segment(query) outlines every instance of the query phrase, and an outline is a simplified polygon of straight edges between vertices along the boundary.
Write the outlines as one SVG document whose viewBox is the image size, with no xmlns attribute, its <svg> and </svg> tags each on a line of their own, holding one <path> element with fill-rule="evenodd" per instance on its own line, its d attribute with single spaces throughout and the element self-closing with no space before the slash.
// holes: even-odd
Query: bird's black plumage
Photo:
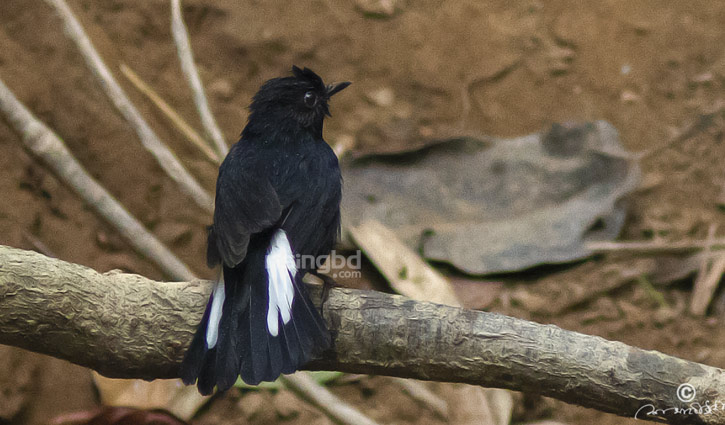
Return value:
<svg viewBox="0 0 725 425">
<path fill-rule="evenodd" d="M 207 260 L 210 268 L 221 264 L 222 274 L 182 365 L 181 376 L 186 384 L 197 382 L 200 393 L 209 395 L 216 386 L 220 391 L 229 388 L 239 376 L 248 384 L 274 380 L 282 373 L 292 373 L 313 357 L 330 346 L 330 335 L 319 313 L 310 301 L 301 278 L 308 270 L 304 262 L 298 266 L 289 264 L 292 255 L 317 257 L 329 254 L 339 233 L 341 189 L 342 182 L 336 155 L 322 137 L 323 119 L 329 114 L 328 101 L 332 95 L 346 87 L 349 83 L 326 86 L 318 75 L 306 68 L 293 67 L 292 76 L 268 80 L 253 98 L 248 121 L 240 140 L 232 148 L 219 169 L 213 225 L 209 226 Z"/>
</svg>

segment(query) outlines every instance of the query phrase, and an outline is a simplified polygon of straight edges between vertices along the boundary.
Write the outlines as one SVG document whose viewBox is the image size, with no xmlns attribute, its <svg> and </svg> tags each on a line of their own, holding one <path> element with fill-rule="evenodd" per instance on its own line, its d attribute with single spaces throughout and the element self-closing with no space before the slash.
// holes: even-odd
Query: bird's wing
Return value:
<svg viewBox="0 0 725 425">
<path fill-rule="evenodd" d="M 228 267 L 234 267 L 245 258 L 250 236 L 273 226 L 281 218 L 282 208 L 277 194 L 271 183 L 256 166 L 255 158 L 247 157 L 236 152 L 231 152 L 220 168 L 217 184 L 214 217 L 214 224 L 210 229 L 207 256 L 207 261 L 211 267 L 221 262 Z"/>
</svg>

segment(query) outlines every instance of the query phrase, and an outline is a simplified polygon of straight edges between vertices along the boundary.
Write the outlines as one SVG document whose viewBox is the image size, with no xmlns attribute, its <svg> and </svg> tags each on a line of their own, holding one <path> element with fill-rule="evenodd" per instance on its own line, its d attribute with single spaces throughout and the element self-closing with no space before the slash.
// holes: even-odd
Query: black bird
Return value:
<svg viewBox="0 0 725 425">
<path fill-rule="evenodd" d="M 240 375 L 244 382 L 251 385 L 274 380 L 281 374 L 293 373 L 309 360 L 331 346 L 330 334 L 319 312 L 310 300 L 301 278 L 317 262 L 295 260 L 329 255 L 337 238 L 340 226 L 341 176 L 337 158 L 322 136 L 324 116 L 329 115 L 328 102 L 331 96 L 348 86 L 349 82 L 327 85 L 313 71 L 292 66 L 292 76 L 272 79 L 263 84 L 251 102 L 249 119 L 240 139 L 230 150 L 220 167 L 217 181 L 214 218 L 208 232 L 207 263 L 211 268 L 221 264 L 222 271 L 196 333 L 183 361 L 180 375 L 187 385 L 197 382 L 200 393 L 209 395 L 216 386 L 219 391 L 229 389 Z"/>
</svg>

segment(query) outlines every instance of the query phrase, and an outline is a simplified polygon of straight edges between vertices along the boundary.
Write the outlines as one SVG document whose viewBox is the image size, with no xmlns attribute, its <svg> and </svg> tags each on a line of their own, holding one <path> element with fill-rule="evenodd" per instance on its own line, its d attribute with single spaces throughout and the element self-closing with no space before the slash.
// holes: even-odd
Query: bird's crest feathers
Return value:
<svg viewBox="0 0 725 425">
<path fill-rule="evenodd" d="M 320 76 L 313 71 L 306 67 L 302 69 L 293 64 L 292 68 L 292 72 L 295 77 L 300 80 L 305 80 L 309 82 L 316 88 L 324 88 L 324 83 Z"/>
<path fill-rule="evenodd" d="M 332 84 L 327 87 L 320 76 L 308 68 L 300 68 L 292 65 L 292 76 L 274 78 L 264 83 L 253 99 L 250 109 L 251 113 L 248 126 L 244 130 L 248 136 L 254 132 L 261 133 L 271 126 L 270 121 L 274 121 L 274 126 L 279 128 L 281 124 L 287 124 L 310 130 L 317 137 L 321 138 L 323 118 L 330 115 L 328 104 L 330 97 L 349 85 L 349 83 Z"/>
</svg>

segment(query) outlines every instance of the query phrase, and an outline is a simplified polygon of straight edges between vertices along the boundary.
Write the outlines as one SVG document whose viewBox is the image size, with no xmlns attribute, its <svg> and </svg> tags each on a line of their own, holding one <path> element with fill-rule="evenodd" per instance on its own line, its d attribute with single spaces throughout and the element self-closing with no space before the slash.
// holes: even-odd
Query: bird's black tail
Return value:
<svg viewBox="0 0 725 425">
<path fill-rule="evenodd" d="M 290 278 L 291 287 L 285 299 L 291 301 L 287 316 L 281 310 L 275 310 L 275 302 L 279 303 L 281 289 L 273 285 L 275 270 L 268 271 L 269 263 L 266 259 L 272 248 L 255 249 L 251 245 L 246 259 L 235 268 L 223 267 L 223 277 L 213 292 L 201 322 L 183 361 L 180 376 L 187 385 L 197 382 L 200 394 L 210 394 L 216 386 L 220 392 L 232 386 L 240 374 L 245 384 L 256 385 L 263 381 L 274 381 L 281 374 L 293 373 L 311 359 L 330 347 L 331 343 L 329 332 L 320 314 L 310 299 L 305 286 L 301 281 L 301 273 L 293 269 Z"/>
</svg>

